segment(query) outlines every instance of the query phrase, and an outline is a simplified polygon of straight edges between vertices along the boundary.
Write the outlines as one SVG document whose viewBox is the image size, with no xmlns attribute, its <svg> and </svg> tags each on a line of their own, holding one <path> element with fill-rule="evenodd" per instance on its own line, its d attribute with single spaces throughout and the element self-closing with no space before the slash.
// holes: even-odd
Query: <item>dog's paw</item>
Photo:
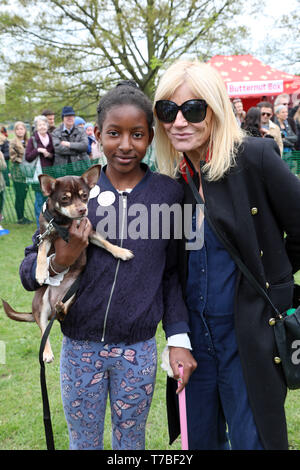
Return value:
<svg viewBox="0 0 300 470">
<path fill-rule="evenodd" d="M 54 355 L 52 351 L 44 351 L 43 356 L 43 361 L 47 363 L 50 363 L 54 361 Z"/>
<path fill-rule="evenodd" d="M 130 250 L 118 247 L 117 246 L 115 257 L 118 258 L 123 259 L 121 260 L 126 261 L 132 259 L 134 256 L 133 252 Z"/>
<path fill-rule="evenodd" d="M 37 268 L 36 271 L 36 279 L 37 281 L 41 286 L 44 285 L 44 284 L 48 277 L 48 268 L 44 269 L 41 269 Z"/>
</svg>

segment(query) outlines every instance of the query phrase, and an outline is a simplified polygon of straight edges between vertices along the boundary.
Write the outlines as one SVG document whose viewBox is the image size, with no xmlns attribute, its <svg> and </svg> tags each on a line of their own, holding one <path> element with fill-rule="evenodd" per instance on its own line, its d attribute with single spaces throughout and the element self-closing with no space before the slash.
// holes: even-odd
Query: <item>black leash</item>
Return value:
<svg viewBox="0 0 300 470">
<path fill-rule="evenodd" d="M 46 329 L 41 340 L 40 348 L 39 352 L 40 372 L 40 380 L 42 397 L 43 407 L 43 417 L 45 433 L 47 448 L 47 450 L 55 450 L 50 408 L 47 389 L 45 368 L 45 364 L 43 360 L 43 354 L 46 342 L 48 338 L 55 319 L 57 319 L 56 312 L 48 324 Z M 71 298 L 73 294 L 75 294 L 79 286 L 82 274 L 81 273 L 77 279 L 74 282 L 62 300 L 63 304 L 64 303 Z"/>
</svg>

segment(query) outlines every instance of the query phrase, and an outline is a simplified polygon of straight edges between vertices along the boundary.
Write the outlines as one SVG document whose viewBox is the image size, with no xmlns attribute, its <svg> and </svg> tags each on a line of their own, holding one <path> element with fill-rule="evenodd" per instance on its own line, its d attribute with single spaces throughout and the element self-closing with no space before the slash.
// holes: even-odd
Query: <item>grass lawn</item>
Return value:
<svg viewBox="0 0 300 470">
<path fill-rule="evenodd" d="M 0 364 L 0 450 L 19 450 L 24 449 L 41 450 L 46 448 L 42 415 L 42 406 L 39 377 L 39 368 L 38 355 L 40 340 L 39 330 L 35 323 L 20 323 L 9 320 L 4 313 L 1 304 L 0 309 L 0 341 L 5 342 L 6 352 L 6 359 L 5 364 Z M 0 263 L 1 267 L 0 290 L 0 297 L 8 301 L 18 311 L 31 311 L 32 293 L 25 291 L 21 285 L 18 274 L 18 268 L 24 254 L 24 247 L 30 244 L 32 234 L 35 229 L 34 225 L 22 226 L 15 224 L 5 225 L 10 231 L 9 235 L 0 237 Z M 51 342 L 55 357 L 55 362 L 46 366 L 47 381 L 56 449 L 68 449 L 68 434 L 63 412 L 60 394 L 59 373 L 59 361 L 61 340 L 62 336 L 58 322 L 55 322 L 51 332 Z M 176 450 L 181 448 L 179 439 L 170 447 L 168 443 L 167 425 L 165 403 L 165 372 L 158 366 L 156 388 L 147 425 L 146 446 L 148 450 Z M 292 449 L 300 449 L 300 414 L 299 405 L 300 391 L 293 391 L 288 394 L 286 405 L 290 445 Z M 110 436 L 110 414 L 108 408 L 106 420 L 104 444 L 105 449 L 111 449 Z M 158 350 L 159 356 L 165 344 L 164 335 L 160 326 L 157 335 Z"/>
</svg>

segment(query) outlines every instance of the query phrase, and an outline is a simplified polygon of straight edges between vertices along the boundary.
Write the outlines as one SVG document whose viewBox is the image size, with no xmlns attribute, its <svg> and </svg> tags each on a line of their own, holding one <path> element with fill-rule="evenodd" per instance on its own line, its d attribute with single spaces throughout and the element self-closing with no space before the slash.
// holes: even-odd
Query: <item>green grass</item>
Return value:
<svg viewBox="0 0 300 470">
<path fill-rule="evenodd" d="M 39 366 L 38 355 L 40 340 L 39 329 L 35 323 L 20 323 L 9 320 L 4 313 L 1 304 L 0 311 L 0 340 L 6 343 L 6 363 L 0 365 L 0 450 L 41 450 L 46 448 L 42 415 L 42 406 L 39 377 Z M 1 268 L 0 297 L 8 301 L 18 311 L 31 311 L 31 302 L 33 294 L 24 290 L 19 280 L 18 267 L 24 255 L 24 248 L 31 243 L 31 237 L 36 226 L 20 226 L 16 224 L 4 224 L 10 231 L 9 235 L 0 237 L 0 264 Z M 68 434 L 61 401 L 59 377 L 59 359 L 62 336 L 58 322 L 55 322 L 51 332 L 51 342 L 55 357 L 55 362 L 46 366 L 46 372 L 54 435 L 56 448 L 61 450 L 68 449 Z M 165 374 L 158 365 L 156 388 L 147 424 L 146 441 L 146 448 L 150 450 L 176 450 L 181 448 L 179 439 L 170 447 L 168 443 L 168 438 L 165 399 Z M 300 449 L 300 411 L 298 406 L 300 395 L 300 391 L 289 392 L 286 405 L 290 445 L 292 449 Z M 110 426 L 110 413 L 107 409 L 104 443 L 105 449 L 111 449 Z M 159 325 L 157 337 L 159 359 L 162 350 L 165 344 L 164 335 Z M 300 282 L 300 274 L 297 281 Z"/>
</svg>

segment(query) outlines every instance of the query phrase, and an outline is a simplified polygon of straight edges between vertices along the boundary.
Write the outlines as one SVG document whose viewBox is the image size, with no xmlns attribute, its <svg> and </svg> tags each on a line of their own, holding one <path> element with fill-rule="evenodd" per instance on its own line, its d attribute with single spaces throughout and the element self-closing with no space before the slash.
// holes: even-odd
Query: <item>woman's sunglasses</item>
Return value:
<svg viewBox="0 0 300 470">
<path fill-rule="evenodd" d="M 169 100 L 160 100 L 156 102 L 155 107 L 157 118 L 161 121 L 165 123 L 171 123 L 175 121 L 177 115 L 179 110 L 181 111 L 183 115 L 186 120 L 192 123 L 198 123 L 204 120 L 206 116 L 207 106 L 208 106 L 205 100 L 199 99 L 193 99 L 185 102 L 179 106 L 176 103 Z"/>
</svg>

